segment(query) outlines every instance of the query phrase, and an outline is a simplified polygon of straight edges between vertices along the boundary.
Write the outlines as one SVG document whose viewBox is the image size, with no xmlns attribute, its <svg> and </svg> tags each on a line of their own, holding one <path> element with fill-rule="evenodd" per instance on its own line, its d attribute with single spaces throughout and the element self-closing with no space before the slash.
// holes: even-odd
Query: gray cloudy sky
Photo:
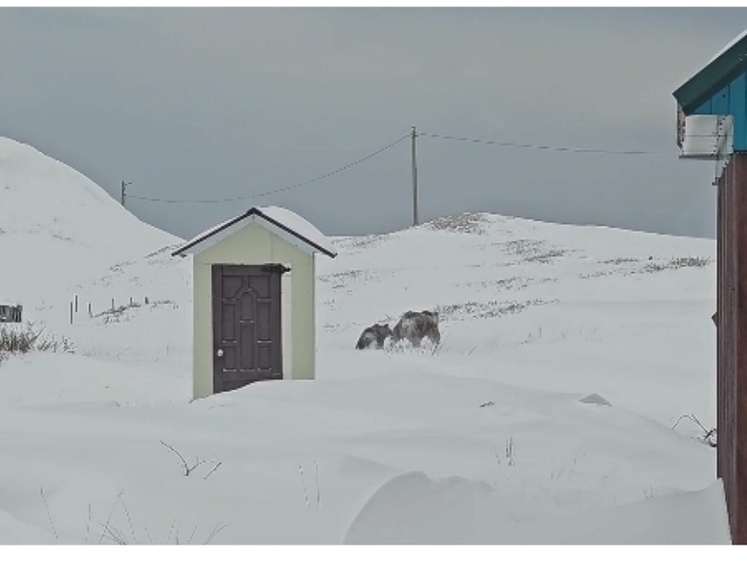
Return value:
<svg viewBox="0 0 747 562">
<path fill-rule="evenodd" d="M 131 195 L 170 199 L 214 199 L 247 196 L 305 181 L 355 161 L 408 133 L 413 124 L 423 132 L 511 142 L 619 150 L 651 150 L 662 154 L 638 156 L 573 154 L 468 143 L 425 137 L 417 139 L 422 220 L 471 209 L 553 221 L 595 224 L 694 236 L 713 236 L 715 219 L 714 163 L 679 161 L 675 138 L 675 90 L 747 25 L 747 9 L 520 9 L 498 8 L 464 9 L 23 9 L 1 8 L 0 13 L 0 108 L 0 135 L 28 143 L 83 172 L 117 198 L 121 179 L 132 181 Z M 392 231 L 411 222 L 410 145 L 405 140 L 374 158 L 327 179 L 275 195 L 220 204 L 171 204 L 129 199 L 128 208 L 145 221 L 186 238 L 253 205 L 281 204 L 303 215 L 328 234 L 357 234 Z"/>
</svg>

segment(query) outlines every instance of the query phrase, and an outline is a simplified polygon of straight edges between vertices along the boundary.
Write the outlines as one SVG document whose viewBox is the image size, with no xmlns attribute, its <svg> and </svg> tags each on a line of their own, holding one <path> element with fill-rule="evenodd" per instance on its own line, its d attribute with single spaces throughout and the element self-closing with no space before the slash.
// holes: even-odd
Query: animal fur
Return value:
<svg viewBox="0 0 747 562">
<path fill-rule="evenodd" d="M 438 324 L 438 313 L 425 310 L 421 312 L 407 311 L 395 326 L 392 332 L 392 338 L 394 342 L 398 342 L 403 339 L 407 339 L 414 347 L 419 347 L 423 338 L 427 337 L 437 346 L 440 342 L 440 334 Z"/>
<path fill-rule="evenodd" d="M 392 337 L 392 331 L 388 324 L 375 324 L 366 328 L 361 335 L 356 345 L 356 349 L 360 350 L 369 348 L 373 345 L 377 348 L 382 348 L 387 337 Z"/>
</svg>

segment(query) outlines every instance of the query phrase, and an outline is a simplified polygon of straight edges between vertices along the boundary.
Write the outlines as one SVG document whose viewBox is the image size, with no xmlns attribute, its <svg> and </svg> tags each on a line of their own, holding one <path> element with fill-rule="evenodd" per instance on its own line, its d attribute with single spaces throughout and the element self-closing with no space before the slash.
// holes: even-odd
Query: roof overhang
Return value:
<svg viewBox="0 0 747 562">
<path fill-rule="evenodd" d="M 338 254 L 332 249 L 314 241 L 256 207 L 254 207 L 240 215 L 216 226 L 199 235 L 175 250 L 171 255 L 183 257 L 188 254 L 196 254 L 205 250 L 249 225 L 256 222 L 265 229 L 306 253 L 310 255 L 316 252 L 320 252 L 333 258 Z"/>
<path fill-rule="evenodd" d="M 685 114 L 689 115 L 696 110 L 713 95 L 722 89 L 741 73 L 747 70 L 747 29 L 728 45 L 703 68 L 673 93 Z"/>
</svg>

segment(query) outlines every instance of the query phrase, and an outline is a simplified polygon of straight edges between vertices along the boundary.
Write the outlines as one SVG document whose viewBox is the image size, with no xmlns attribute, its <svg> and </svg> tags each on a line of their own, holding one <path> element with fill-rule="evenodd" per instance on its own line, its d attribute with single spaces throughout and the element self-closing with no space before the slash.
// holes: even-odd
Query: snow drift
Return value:
<svg viewBox="0 0 747 562">
<path fill-rule="evenodd" d="M 0 255 L 9 268 L 0 278 L 0 292 L 24 301 L 24 314 L 73 342 L 76 353 L 34 353 L 10 357 L 0 365 L 0 543 L 220 543 L 224 544 L 435 543 L 728 543 L 720 485 L 715 478 L 715 450 L 699 440 L 701 428 L 680 416 L 692 413 L 707 427 L 715 425 L 715 332 L 710 318 L 715 306 L 714 241 L 546 223 L 470 212 L 386 235 L 334 238 L 337 259 L 318 261 L 318 381 L 267 381 L 191 403 L 191 263 L 169 255 L 182 241 L 140 222 L 85 177 L 23 144 L 0 140 Z M 429 308 L 440 312 L 442 345 L 357 352 L 353 347 L 362 329 L 374 322 L 393 322 L 406 310 Z M 70 322 L 69 305 L 75 293 L 80 307 Z"/>
<path fill-rule="evenodd" d="M 357 516 L 346 537 L 345 544 L 583 544 L 587 545 L 660 544 L 682 545 L 689 544 L 731 544 L 721 480 L 702 491 L 676 494 L 603 510 L 593 510 L 577 514 L 558 516 L 540 516 L 523 512 L 520 505 L 508 503 L 487 485 L 456 477 L 434 481 L 421 472 L 405 474 L 392 479 L 380 488 Z"/>
</svg>

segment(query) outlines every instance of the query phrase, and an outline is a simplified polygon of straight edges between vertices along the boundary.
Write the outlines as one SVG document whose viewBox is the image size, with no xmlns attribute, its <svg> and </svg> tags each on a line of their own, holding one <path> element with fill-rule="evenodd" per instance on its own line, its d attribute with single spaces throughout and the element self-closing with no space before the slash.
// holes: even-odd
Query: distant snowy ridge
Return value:
<svg viewBox="0 0 747 562">
<path fill-rule="evenodd" d="M 48 234 L 88 246 L 126 252 L 130 249 L 139 252 L 146 248 L 177 242 L 179 238 L 144 223 L 125 209 L 97 184 L 73 168 L 46 155 L 28 145 L 6 138 L 0 138 L 0 227 L 4 233 Z M 122 234 L 130 234 L 128 242 L 123 244 Z"/>
<path fill-rule="evenodd" d="M 25 298 L 27 306 L 29 298 L 55 294 L 64 288 L 100 275 L 113 264 L 141 257 L 181 239 L 141 221 L 116 201 L 97 184 L 73 168 L 46 155 L 26 144 L 0 137 L 0 256 L 4 275 L 0 279 L 0 293 Z"/>
</svg>

